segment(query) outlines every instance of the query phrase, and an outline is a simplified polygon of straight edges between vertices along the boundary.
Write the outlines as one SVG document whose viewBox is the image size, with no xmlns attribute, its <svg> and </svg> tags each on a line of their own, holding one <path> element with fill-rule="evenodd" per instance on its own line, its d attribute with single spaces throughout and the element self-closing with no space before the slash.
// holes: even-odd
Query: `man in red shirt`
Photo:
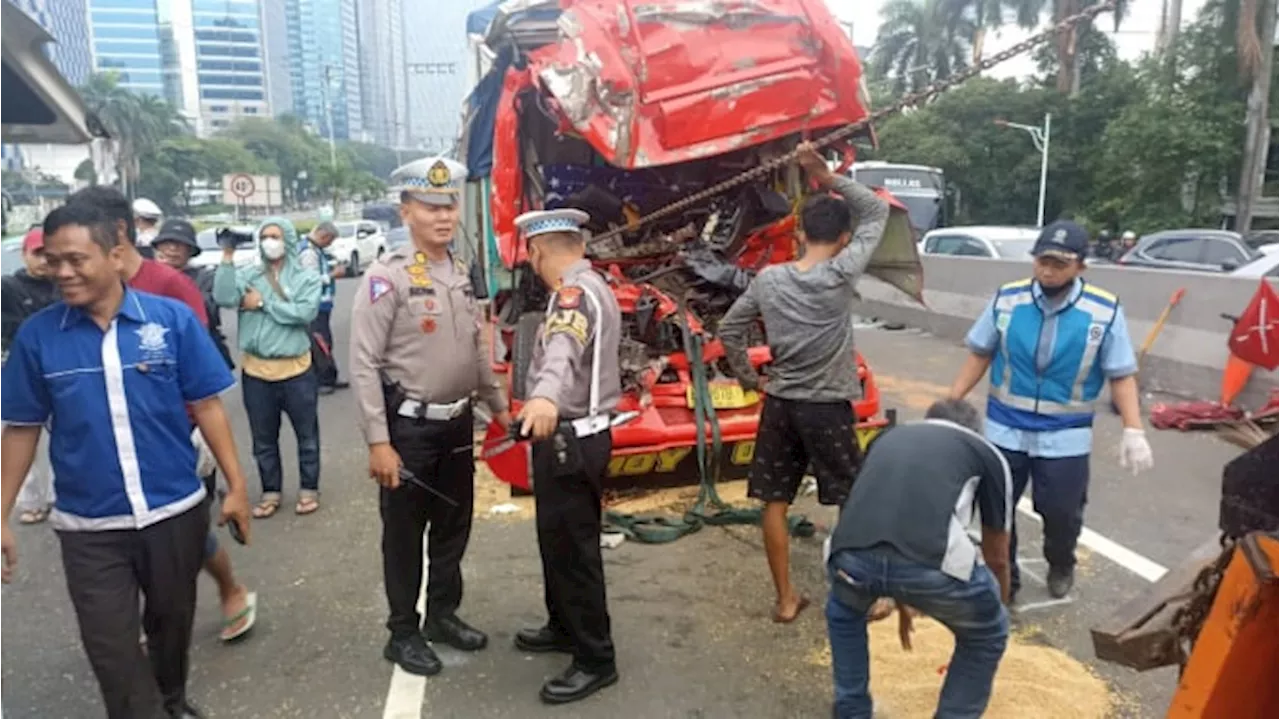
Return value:
<svg viewBox="0 0 1280 719">
<path fill-rule="evenodd" d="M 208 328 L 208 317 L 203 295 L 194 281 L 181 272 L 165 264 L 143 257 L 137 249 L 133 210 L 128 200 L 114 188 L 103 186 L 92 186 L 71 194 L 67 204 L 78 203 L 92 205 L 116 222 L 118 244 L 124 249 L 122 276 L 126 284 L 133 289 L 177 300 L 188 306 L 204 326 Z M 224 619 L 220 638 L 225 641 L 237 638 L 251 629 L 256 617 L 256 593 L 251 592 L 236 579 L 227 551 L 218 545 L 216 535 L 211 532 L 206 542 L 204 568 L 215 580 L 218 586 Z M 210 494 L 214 495 L 214 476 L 204 478 Z"/>
</svg>

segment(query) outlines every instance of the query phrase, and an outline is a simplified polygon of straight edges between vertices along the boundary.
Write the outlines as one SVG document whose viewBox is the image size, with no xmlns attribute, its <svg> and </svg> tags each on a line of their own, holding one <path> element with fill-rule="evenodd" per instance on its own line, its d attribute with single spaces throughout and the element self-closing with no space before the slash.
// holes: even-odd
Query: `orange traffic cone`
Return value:
<svg viewBox="0 0 1280 719">
<path fill-rule="evenodd" d="M 1220 403 L 1224 406 L 1230 406 L 1247 384 L 1254 368 L 1253 364 L 1238 357 L 1233 353 L 1229 352 L 1225 368 L 1223 372 Z"/>
</svg>

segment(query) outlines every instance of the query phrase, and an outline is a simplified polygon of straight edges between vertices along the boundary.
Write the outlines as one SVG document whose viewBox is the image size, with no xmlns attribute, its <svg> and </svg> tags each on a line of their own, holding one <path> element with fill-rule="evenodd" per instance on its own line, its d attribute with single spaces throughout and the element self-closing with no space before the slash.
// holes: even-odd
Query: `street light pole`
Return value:
<svg viewBox="0 0 1280 719">
<path fill-rule="evenodd" d="M 1043 127 L 1038 127 L 1017 123 L 1010 122 L 1000 119 L 995 120 L 995 124 L 1002 127 L 1009 127 L 1024 130 L 1030 135 L 1036 148 L 1041 151 L 1041 165 L 1039 195 L 1037 218 L 1037 227 L 1044 227 L 1047 184 L 1048 158 L 1051 134 L 1051 113 L 1045 113 Z"/>
<path fill-rule="evenodd" d="M 327 117 L 328 137 L 330 154 L 331 168 L 335 170 L 337 166 L 336 159 L 336 149 L 334 135 L 334 122 L 333 105 L 331 95 L 331 66 L 327 65 L 324 68 L 324 80 L 322 96 L 324 100 Z"/>
</svg>

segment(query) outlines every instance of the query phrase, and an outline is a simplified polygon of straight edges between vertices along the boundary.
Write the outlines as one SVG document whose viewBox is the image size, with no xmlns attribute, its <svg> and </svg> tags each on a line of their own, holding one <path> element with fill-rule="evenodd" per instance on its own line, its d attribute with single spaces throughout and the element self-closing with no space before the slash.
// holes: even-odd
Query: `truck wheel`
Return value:
<svg viewBox="0 0 1280 719">
<path fill-rule="evenodd" d="M 512 399 L 525 400 L 527 390 L 526 383 L 528 369 L 531 363 L 536 342 L 538 330 L 543 320 L 543 313 L 537 312 L 527 312 L 521 314 L 517 322 L 514 334 L 514 346 L 512 352 L 511 373 L 510 378 Z"/>
</svg>

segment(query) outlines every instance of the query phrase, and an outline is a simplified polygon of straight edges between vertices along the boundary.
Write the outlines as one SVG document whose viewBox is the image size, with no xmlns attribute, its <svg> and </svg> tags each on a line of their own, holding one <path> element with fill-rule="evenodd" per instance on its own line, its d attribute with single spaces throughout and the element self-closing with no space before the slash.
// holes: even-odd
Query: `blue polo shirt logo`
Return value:
<svg viewBox="0 0 1280 719">
<path fill-rule="evenodd" d="M 170 331 L 167 327 L 152 322 L 143 325 L 136 331 L 139 338 L 139 348 L 143 355 L 144 360 L 158 358 L 167 358 L 168 346 L 164 336 Z"/>
</svg>

